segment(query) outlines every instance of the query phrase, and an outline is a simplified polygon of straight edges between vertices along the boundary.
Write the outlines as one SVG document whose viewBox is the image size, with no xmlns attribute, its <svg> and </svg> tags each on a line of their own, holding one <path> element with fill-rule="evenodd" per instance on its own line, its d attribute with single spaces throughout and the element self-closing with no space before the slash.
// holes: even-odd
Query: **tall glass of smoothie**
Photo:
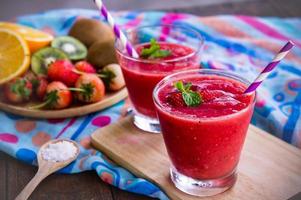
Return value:
<svg viewBox="0 0 301 200">
<path fill-rule="evenodd" d="M 179 26 L 167 25 L 157 25 L 153 26 L 146 26 L 133 29 L 127 32 L 127 37 L 139 54 L 139 58 L 130 58 L 118 40 L 116 46 L 117 57 L 121 66 L 122 70 L 124 76 L 130 99 L 134 108 L 134 124 L 139 128 L 145 131 L 156 133 L 160 132 L 160 128 L 155 109 L 152 97 L 152 93 L 155 85 L 167 75 L 184 70 L 191 69 L 196 69 L 200 68 L 200 55 L 203 44 L 203 39 L 199 33 L 191 29 Z"/>
<path fill-rule="evenodd" d="M 223 71 L 199 69 L 200 70 L 190 70 L 181 72 L 168 76 L 158 83 L 154 91 L 153 96 L 165 143 L 166 148 L 172 164 L 170 172 L 172 181 L 177 188 L 189 194 L 200 196 L 211 196 L 222 192 L 233 186 L 236 180 L 236 169 L 244 142 L 254 107 L 255 97 L 255 93 L 248 95 L 242 94 L 249 84 L 249 82 L 241 77 L 232 73 Z"/>
</svg>

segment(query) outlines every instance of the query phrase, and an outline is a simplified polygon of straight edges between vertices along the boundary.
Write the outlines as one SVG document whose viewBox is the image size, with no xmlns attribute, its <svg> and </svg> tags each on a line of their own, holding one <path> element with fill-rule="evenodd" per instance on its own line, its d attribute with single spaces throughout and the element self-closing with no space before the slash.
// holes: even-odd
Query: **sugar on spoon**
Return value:
<svg viewBox="0 0 301 200">
<path fill-rule="evenodd" d="M 80 151 L 79 147 L 77 143 L 71 140 L 65 139 L 59 139 L 55 140 L 52 140 L 44 144 L 40 149 L 37 155 L 38 164 L 39 168 L 37 173 L 16 198 L 15 200 L 26 200 L 42 180 L 51 174 L 68 165 L 78 157 Z"/>
</svg>

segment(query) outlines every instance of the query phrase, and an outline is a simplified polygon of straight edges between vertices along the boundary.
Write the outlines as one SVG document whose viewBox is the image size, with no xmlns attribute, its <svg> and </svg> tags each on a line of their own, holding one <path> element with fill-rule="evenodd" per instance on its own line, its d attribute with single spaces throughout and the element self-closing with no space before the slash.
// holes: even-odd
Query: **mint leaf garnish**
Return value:
<svg viewBox="0 0 301 200">
<path fill-rule="evenodd" d="M 198 106 L 203 102 L 201 96 L 198 92 L 193 91 L 190 89 L 192 85 L 191 83 L 188 83 L 184 85 L 182 81 L 179 81 L 174 84 L 174 86 L 182 93 L 182 97 L 186 105 L 189 106 L 193 107 Z"/>
<path fill-rule="evenodd" d="M 144 58 L 149 58 L 153 59 L 158 58 L 164 58 L 170 55 L 171 55 L 171 51 L 167 50 L 162 50 L 161 51 L 160 46 L 154 38 L 153 37 L 150 41 L 150 47 L 148 48 L 143 48 L 141 52 L 141 57 Z"/>
</svg>

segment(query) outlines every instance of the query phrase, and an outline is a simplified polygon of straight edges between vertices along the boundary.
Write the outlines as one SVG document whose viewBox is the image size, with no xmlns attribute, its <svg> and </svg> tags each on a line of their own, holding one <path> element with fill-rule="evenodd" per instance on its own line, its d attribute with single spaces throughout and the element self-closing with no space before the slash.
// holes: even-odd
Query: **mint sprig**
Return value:
<svg viewBox="0 0 301 200">
<path fill-rule="evenodd" d="M 200 105 L 203 101 L 200 94 L 197 92 L 193 91 L 190 89 L 192 85 L 191 83 L 182 84 L 184 83 L 181 81 L 179 81 L 175 83 L 175 87 L 182 93 L 182 97 L 184 101 L 187 106 L 195 107 Z"/>
<path fill-rule="evenodd" d="M 153 37 L 150 41 L 150 47 L 148 48 L 143 48 L 140 56 L 143 58 L 155 59 L 156 58 L 164 58 L 170 55 L 171 55 L 171 51 L 167 50 L 162 50 L 161 51 L 160 46 L 154 38 Z"/>
</svg>

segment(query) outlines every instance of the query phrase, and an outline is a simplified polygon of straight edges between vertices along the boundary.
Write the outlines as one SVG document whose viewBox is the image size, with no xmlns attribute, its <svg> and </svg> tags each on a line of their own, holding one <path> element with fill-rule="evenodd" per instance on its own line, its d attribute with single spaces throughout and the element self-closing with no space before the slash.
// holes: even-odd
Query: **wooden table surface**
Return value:
<svg viewBox="0 0 301 200">
<path fill-rule="evenodd" d="M 56 200 L 70 199 L 75 200 L 85 199 L 102 200 L 141 200 L 152 199 L 123 191 L 104 183 L 97 176 L 95 172 L 85 172 L 80 174 L 70 175 L 52 175 L 42 182 L 40 186 L 35 190 L 30 199 L 35 200 L 43 200 L 47 199 Z M 174 10 L 173 11 L 185 12 L 203 16 L 206 15 L 229 14 L 239 14 L 265 16 L 296 17 L 301 17 L 301 0 L 259 0 L 257 1 L 239 3 L 232 3 L 203 7 L 197 7 Z M 13 200 L 21 190 L 34 175 L 37 169 L 36 167 L 30 166 L 14 159 L 1 152 L 0 153 L 0 200 Z"/>
</svg>

